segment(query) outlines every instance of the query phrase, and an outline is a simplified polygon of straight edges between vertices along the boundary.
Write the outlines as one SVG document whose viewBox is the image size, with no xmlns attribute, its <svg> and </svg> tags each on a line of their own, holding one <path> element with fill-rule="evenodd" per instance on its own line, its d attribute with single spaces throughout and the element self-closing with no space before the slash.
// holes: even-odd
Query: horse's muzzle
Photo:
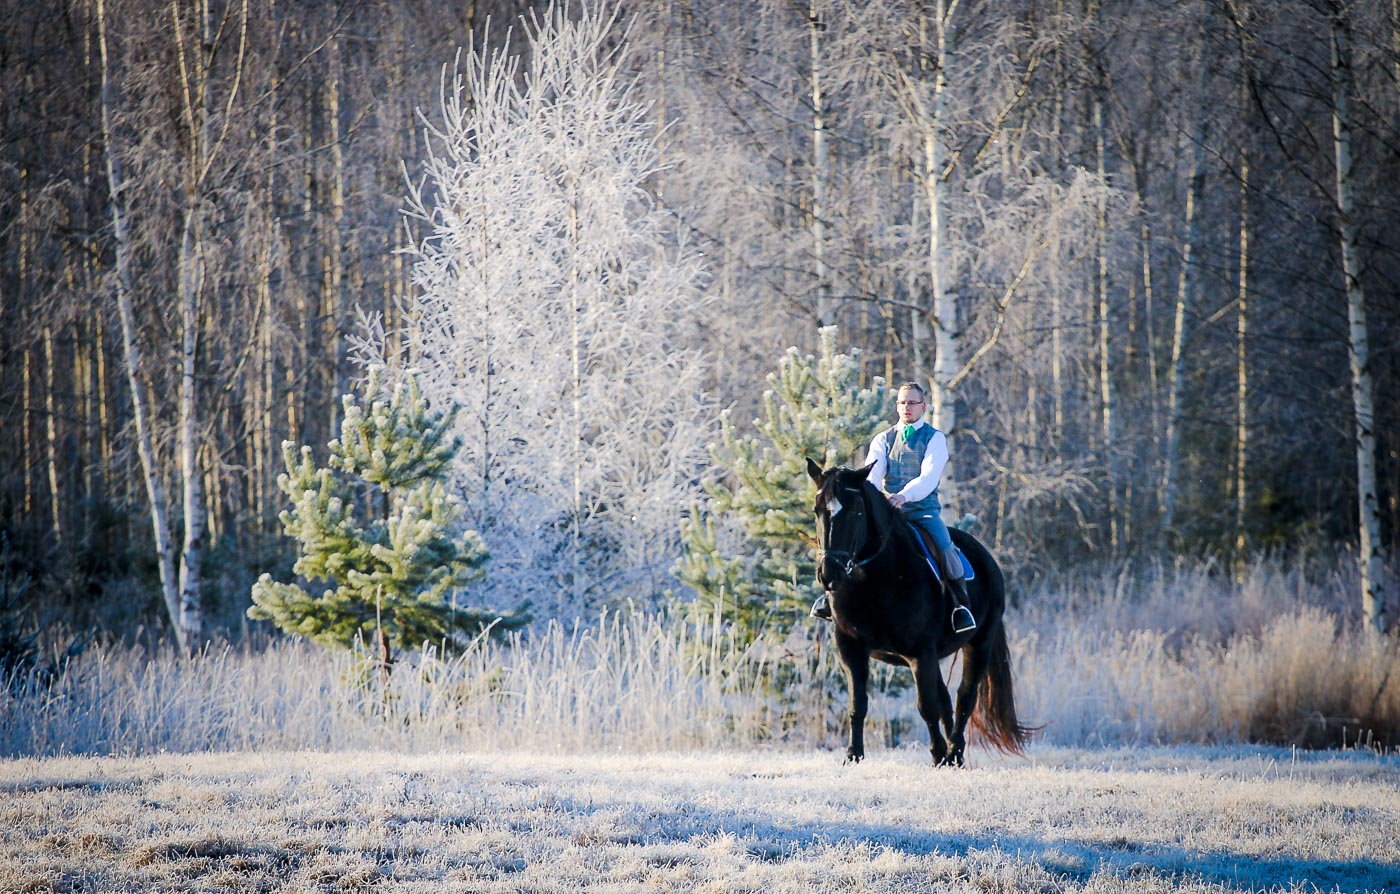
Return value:
<svg viewBox="0 0 1400 894">
<path fill-rule="evenodd" d="M 853 576 L 856 570 L 856 563 L 853 557 L 847 559 L 844 563 L 835 555 L 828 553 L 821 558 L 818 565 L 817 576 L 817 581 L 828 594 L 834 591 Z"/>
</svg>

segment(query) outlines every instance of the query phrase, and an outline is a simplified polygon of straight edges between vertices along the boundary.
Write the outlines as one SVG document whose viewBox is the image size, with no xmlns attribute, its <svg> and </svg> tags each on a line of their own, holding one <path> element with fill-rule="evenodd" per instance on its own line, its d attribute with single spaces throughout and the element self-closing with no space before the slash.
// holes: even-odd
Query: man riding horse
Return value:
<svg viewBox="0 0 1400 894">
<path fill-rule="evenodd" d="M 899 386 L 897 398 L 898 424 L 877 434 L 871 442 L 865 464 L 871 467 L 868 478 L 915 527 L 927 533 L 933 544 L 938 566 L 934 570 L 945 582 L 954 604 L 951 620 L 953 631 L 960 633 L 975 629 L 976 622 L 969 608 L 962 560 L 955 550 L 948 530 L 941 518 L 941 506 L 937 490 L 949 456 L 946 435 L 923 420 L 926 407 L 926 395 L 919 383 L 907 382 Z M 824 592 L 812 607 L 811 615 L 824 620 L 833 620 L 827 597 Z"/>
</svg>

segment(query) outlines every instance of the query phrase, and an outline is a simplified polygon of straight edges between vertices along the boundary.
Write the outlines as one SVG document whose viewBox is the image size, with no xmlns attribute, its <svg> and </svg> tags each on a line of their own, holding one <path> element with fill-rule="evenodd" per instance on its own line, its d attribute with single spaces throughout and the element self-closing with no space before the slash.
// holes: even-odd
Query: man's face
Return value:
<svg viewBox="0 0 1400 894">
<path fill-rule="evenodd" d="M 902 424 L 912 424 L 922 418 L 925 412 L 926 402 L 919 392 L 909 389 L 901 389 L 897 396 L 897 411 Z"/>
</svg>

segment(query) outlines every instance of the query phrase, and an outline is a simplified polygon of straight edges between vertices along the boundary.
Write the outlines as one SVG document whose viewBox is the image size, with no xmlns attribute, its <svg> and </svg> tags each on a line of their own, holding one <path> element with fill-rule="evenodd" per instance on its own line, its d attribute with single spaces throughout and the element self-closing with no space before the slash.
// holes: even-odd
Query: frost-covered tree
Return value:
<svg viewBox="0 0 1400 894">
<path fill-rule="evenodd" d="M 382 368 L 370 371 L 363 404 L 346 394 L 340 438 L 330 441 L 328 465 L 317 467 L 310 448 L 283 443 L 286 470 L 278 484 L 294 505 L 280 515 L 285 532 L 298 541 L 301 553 L 293 569 L 301 578 L 326 585 L 318 590 L 275 581 L 265 573 L 253 587 L 249 618 L 271 621 L 285 631 L 306 636 L 326 646 L 349 648 L 359 639 L 377 648 L 381 665 L 387 670 L 399 650 L 415 648 L 426 642 L 450 647 L 457 636 L 474 634 L 492 622 L 502 629 L 521 626 L 528 619 L 522 614 L 493 612 L 458 604 L 462 589 L 481 578 L 488 551 L 476 533 L 459 529 L 459 507 L 444 483 L 460 442 L 451 434 L 454 413 L 430 412 L 412 373 L 386 395 Z"/>
<path fill-rule="evenodd" d="M 647 600 L 664 589 L 667 570 L 676 558 L 681 514 L 692 500 L 707 430 L 702 361 L 690 345 L 701 300 L 698 255 L 646 187 L 659 165 L 653 124 L 621 71 L 615 17 L 591 6 L 570 14 L 559 6 L 526 23 L 528 62 L 500 50 L 472 52 L 444 73 L 439 122 L 426 125 L 431 156 L 409 195 L 410 214 L 427 235 L 411 249 L 415 291 L 406 301 L 404 342 L 432 404 L 461 406 L 455 430 L 465 445 L 453 467 L 453 480 L 493 555 L 492 591 L 531 594 L 543 612 L 569 617 L 624 598 Z"/>
<path fill-rule="evenodd" d="M 717 612 L 749 639 L 775 620 L 789 621 L 804 614 L 818 594 L 815 582 L 813 489 L 804 467 L 808 456 L 826 465 L 863 462 L 869 440 L 881 424 L 888 401 L 880 377 L 869 387 L 860 386 L 858 357 L 835 350 L 836 327 L 822 328 L 818 356 L 802 355 L 791 347 L 767 379 L 770 387 L 762 397 L 763 417 L 752 422 L 759 436 L 740 435 L 727 412 L 721 414 L 721 437 L 709 450 L 717 477 L 707 483 L 708 501 L 693 514 L 685 529 L 684 554 L 676 575 L 697 593 L 696 608 L 708 616 Z"/>
</svg>

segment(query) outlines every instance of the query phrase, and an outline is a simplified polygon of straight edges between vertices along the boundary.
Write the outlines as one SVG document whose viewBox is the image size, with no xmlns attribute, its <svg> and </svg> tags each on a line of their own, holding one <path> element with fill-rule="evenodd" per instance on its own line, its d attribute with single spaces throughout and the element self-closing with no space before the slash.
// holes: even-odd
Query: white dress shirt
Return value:
<svg viewBox="0 0 1400 894">
<path fill-rule="evenodd" d="M 909 482 L 899 493 L 912 503 L 925 498 L 936 490 L 949 459 L 947 440 L 943 432 L 934 430 L 921 461 L 921 473 Z M 874 464 L 867 478 L 883 491 L 885 476 L 888 469 L 888 458 L 885 429 L 879 432 L 871 442 L 865 464 Z M 928 424 L 921 419 L 913 424 L 916 430 Z M 902 430 L 902 423 L 896 427 Z"/>
</svg>

